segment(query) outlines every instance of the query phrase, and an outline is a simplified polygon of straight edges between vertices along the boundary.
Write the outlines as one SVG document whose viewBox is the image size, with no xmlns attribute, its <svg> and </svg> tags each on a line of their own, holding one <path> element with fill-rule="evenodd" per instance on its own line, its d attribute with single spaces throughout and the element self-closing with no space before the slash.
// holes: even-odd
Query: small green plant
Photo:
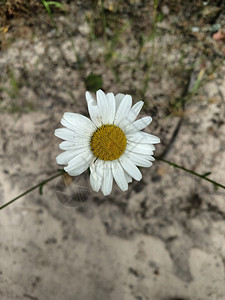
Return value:
<svg viewBox="0 0 225 300">
<path fill-rule="evenodd" d="M 160 22 L 160 18 L 158 16 L 158 10 L 157 12 L 158 6 L 158 0 L 154 0 L 153 15 L 153 25 L 152 29 L 150 33 L 147 37 L 145 37 L 141 34 L 140 33 L 139 44 L 139 48 L 138 50 L 136 59 L 141 59 L 140 56 L 144 47 L 146 43 L 151 41 L 151 49 L 150 54 L 147 58 L 146 56 L 145 65 L 145 75 L 143 79 L 143 83 L 139 91 L 141 98 L 144 98 L 146 94 L 151 76 L 151 72 L 152 68 L 155 58 L 156 53 L 155 49 L 155 45 L 156 29 L 157 22 Z"/>
<path fill-rule="evenodd" d="M 16 113 L 26 113 L 37 110 L 33 102 L 29 100 L 23 100 L 23 103 L 18 102 L 18 100 L 20 96 L 20 90 L 23 85 L 23 81 L 22 81 L 21 77 L 17 76 L 13 70 L 9 68 L 8 71 L 8 82 L 9 83 L 4 86 L 0 86 L 0 92 L 3 92 L 8 95 L 9 101 L 8 100 L 6 104 L 5 102 L 0 100 L 0 111 L 2 112 L 6 112 L 11 114 Z"/>
<path fill-rule="evenodd" d="M 50 6 L 54 6 L 58 8 L 62 8 L 62 4 L 56 1 L 48 1 L 42 0 L 42 2 L 46 10 L 50 16 L 52 16 L 52 12 L 51 11 Z"/>
<path fill-rule="evenodd" d="M 16 77 L 12 70 L 9 70 L 9 78 L 11 87 L 12 88 L 8 90 L 8 93 L 11 98 L 15 98 L 18 95 L 20 86 L 19 79 L 17 78 Z"/>
<path fill-rule="evenodd" d="M 42 0 L 43 5 L 45 8 L 50 18 L 52 23 L 55 25 L 56 25 L 53 19 L 52 12 L 50 6 L 55 6 L 55 7 L 63 10 L 63 5 L 60 3 L 56 1 L 50 1 Z"/>
<path fill-rule="evenodd" d="M 11 99 L 13 99 L 17 97 L 19 93 L 20 85 L 19 78 L 16 77 L 14 73 L 11 69 L 9 69 L 8 74 L 9 77 L 9 81 L 10 87 L 0 86 L 0 91 L 2 91 L 6 93 Z"/>
<path fill-rule="evenodd" d="M 92 91 L 90 92 L 95 92 L 99 89 L 102 89 L 103 85 L 102 77 L 101 75 L 93 74 L 95 73 L 91 73 L 84 79 L 87 90 Z"/>
</svg>

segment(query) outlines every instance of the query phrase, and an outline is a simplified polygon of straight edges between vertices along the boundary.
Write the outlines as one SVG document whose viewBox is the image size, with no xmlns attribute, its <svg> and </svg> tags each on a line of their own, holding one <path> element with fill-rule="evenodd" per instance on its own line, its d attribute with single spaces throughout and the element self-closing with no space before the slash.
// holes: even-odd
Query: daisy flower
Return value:
<svg viewBox="0 0 225 300">
<path fill-rule="evenodd" d="M 128 190 L 128 183 L 132 182 L 132 178 L 138 181 L 143 177 L 138 167 L 150 167 L 154 159 L 152 155 L 155 149 L 154 144 L 159 143 L 160 139 L 154 135 L 141 131 L 151 123 L 152 118 L 147 116 L 137 120 L 136 119 L 144 103 L 141 100 L 132 106 L 132 96 L 119 93 L 115 97 L 113 93 L 105 94 L 102 90 L 98 90 L 96 93 L 97 102 L 89 92 L 86 92 L 86 98 L 90 119 L 80 114 L 76 113 L 66 112 L 62 118 L 61 123 L 66 128 L 60 128 L 55 130 L 55 135 L 64 141 L 58 146 L 65 151 L 58 155 L 56 159 L 57 163 L 61 165 L 67 165 L 64 169 L 70 176 L 77 176 L 84 172 L 86 169 L 90 168 L 90 183 L 93 190 L 97 192 L 101 190 L 104 195 L 108 195 L 112 192 L 113 178 L 122 191 Z"/>
</svg>

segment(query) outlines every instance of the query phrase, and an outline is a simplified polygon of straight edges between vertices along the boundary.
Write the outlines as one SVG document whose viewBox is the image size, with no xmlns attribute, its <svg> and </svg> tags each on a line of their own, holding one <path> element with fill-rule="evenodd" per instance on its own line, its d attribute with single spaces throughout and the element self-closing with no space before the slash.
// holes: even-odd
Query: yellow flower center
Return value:
<svg viewBox="0 0 225 300">
<path fill-rule="evenodd" d="M 124 152 L 125 151 L 127 142 L 126 137 L 123 131 L 118 127 L 114 125 L 103 125 L 97 129 L 92 136 L 91 141 L 91 149 L 96 157 L 102 160 L 107 161 L 111 161 L 119 158 Z"/>
</svg>

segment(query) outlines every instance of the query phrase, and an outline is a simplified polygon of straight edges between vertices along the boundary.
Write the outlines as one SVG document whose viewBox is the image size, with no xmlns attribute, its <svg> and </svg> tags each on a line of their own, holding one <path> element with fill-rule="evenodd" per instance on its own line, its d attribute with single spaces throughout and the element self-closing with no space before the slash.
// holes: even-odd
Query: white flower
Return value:
<svg viewBox="0 0 225 300">
<path fill-rule="evenodd" d="M 153 144 L 159 143 L 160 139 L 153 135 L 140 131 L 151 123 L 152 119 L 149 115 L 136 121 L 136 119 L 143 105 L 143 101 L 138 102 L 132 106 L 132 99 L 130 95 L 118 94 L 115 97 L 113 93 L 105 94 L 101 89 L 96 92 L 97 102 L 88 91 L 86 94 L 86 99 L 91 120 L 81 114 L 66 112 L 60 123 L 67 128 L 60 128 L 55 130 L 55 135 L 64 140 L 59 146 L 64 152 L 58 155 L 56 160 L 59 165 L 69 164 L 63 169 L 72 176 L 78 176 L 90 167 L 90 182 L 94 191 L 102 191 L 104 195 L 110 195 L 112 188 L 113 178 L 122 191 L 128 190 L 128 183 L 132 182 L 132 178 L 138 181 L 143 177 L 137 166 L 144 167 L 150 167 L 154 159 L 152 155 L 155 148 Z"/>
</svg>

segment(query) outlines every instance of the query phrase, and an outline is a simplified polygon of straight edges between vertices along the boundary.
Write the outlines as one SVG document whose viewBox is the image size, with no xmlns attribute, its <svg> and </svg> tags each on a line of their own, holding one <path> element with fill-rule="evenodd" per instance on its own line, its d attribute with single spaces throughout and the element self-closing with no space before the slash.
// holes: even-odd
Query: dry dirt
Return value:
<svg viewBox="0 0 225 300">
<path fill-rule="evenodd" d="M 88 85 L 86 79 L 90 73 L 102 76 L 102 88 L 107 92 L 132 94 L 134 103 L 142 98 L 145 102 L 142 116 L 149 114 L 155 119 L 147 131 L 159 136 L 162 142 L 157 148 L 156 155 L 177 163 L 201 174 L 211 171 L 210 178 L 225 185 L 225 89 L 224 40 L 213 39 L 212 25 L 219 24 L 224 29 L 225 19 L 221 10 L 214 12 L 215 7 L 196 1 L 196 6 L 177 6 L 166 1 L 157 8 L 158 22 L 154 24 L 153 1 L 125 1 L 115 6 L 114 1 L 105 1 L 101 11 L 96 2 L 67 1 L 64 11 L 53 9 L 53 21 L 40 6 L 37 15 L 17 11 L 17 15 L 5 18 L 1 28 L 0 76 L 0 165 L 0 206 L 22 192 L 55 173 L 58 167 L 54 158 L 59 154 L 59 140 L 53 135 L 65 110 L 88 115 L 84 95 Z M 36 190 L 0 212 L 0 300 L 7 300 L 63 300 L 221 300 L 225 300 L 225 191 L 181 170 L 175 169 L 157 160 L 150 169 L 142 169 L 143 177 L 142 182 L 133 182 L 127 192 L 121 192 L 115 185 L 111 195 L 106 197 L 89 189 L 88 172 L 76 179 L 65 189 L 63 178 L 58 178 L 44 186 L 42 195 Z M 201 84 L 195 88 L 198 78 Z"/>
</svg>

